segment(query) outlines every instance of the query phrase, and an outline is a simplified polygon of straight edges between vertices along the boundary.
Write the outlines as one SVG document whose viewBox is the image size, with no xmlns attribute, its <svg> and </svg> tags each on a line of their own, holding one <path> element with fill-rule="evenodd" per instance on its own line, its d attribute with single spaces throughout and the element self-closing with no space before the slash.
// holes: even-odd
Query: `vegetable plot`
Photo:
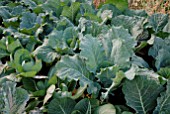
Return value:
<svg viewBox="0 0 170 114">
<path fill-rule="evenodd" d="M 105 4 L 96 9 L 89 0 L 12 0 L 0 0 L 0 7 L 0 72 L 0 113 L 5 114 L 41 113 L 58 114 L 131 114 L 135 113 L 144 114 L 168 114 L 170 110 L 170 45 L 170 19 L 168 14 L 154 14 L 150 16 L 143 10 L 134 10 L 126 9 L 126 5 L 119 7 L 118 3 L 113 3 Z"/>
</svg>

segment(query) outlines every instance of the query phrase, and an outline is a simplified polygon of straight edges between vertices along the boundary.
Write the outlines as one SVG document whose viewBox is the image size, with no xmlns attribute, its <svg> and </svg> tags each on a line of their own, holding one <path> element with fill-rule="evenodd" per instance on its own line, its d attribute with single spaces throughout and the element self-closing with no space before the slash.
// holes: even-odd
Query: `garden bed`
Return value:
<svg viewBox="0 0 170 114">
<path fill-rule="evenodd" d="M 66 114 L 132 114 L 136 113 L 143 114 L 156 114 L 169 113 L 170 101 L 170 40 L 170 19 L 168 14 L 158 13 L 149 14 L 144 10 L 138 10 L 128 9 L 128 4 L 126 1 L 120 2 L 111 2 L 102 4 L 96 8 L 90 0 L 77 0 L 73 2 L 69 0 L 2 0 L 0 4 L 0 69 L 0 114 L 16 114 L 31 113 Z"/>
</svg>

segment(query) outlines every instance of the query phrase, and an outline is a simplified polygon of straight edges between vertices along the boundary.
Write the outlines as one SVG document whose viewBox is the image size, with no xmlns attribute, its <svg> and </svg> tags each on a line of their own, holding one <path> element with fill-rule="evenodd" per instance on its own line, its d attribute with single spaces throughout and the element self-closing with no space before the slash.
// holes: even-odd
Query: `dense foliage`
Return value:
<svg viewBox="0 0 170 114">
<path fill-rule="evenodd" d="M 34 113 L 65 114 L 130 114 L 134 113 L 145 114 L 168 114 L 170 110 L 170 29 L 170 19 L 168 15 L 164 14 L 154 14 L 150 16 L 143 10 L 138 11 L 126 9 L 125 0 L 122 5 L 118 3 L 105 4 L 96 9 L 90 0 L 0 0 L 0 19 L 2 23 L 0 23 L 0 114 L 13 114 Z"/>
</svg>

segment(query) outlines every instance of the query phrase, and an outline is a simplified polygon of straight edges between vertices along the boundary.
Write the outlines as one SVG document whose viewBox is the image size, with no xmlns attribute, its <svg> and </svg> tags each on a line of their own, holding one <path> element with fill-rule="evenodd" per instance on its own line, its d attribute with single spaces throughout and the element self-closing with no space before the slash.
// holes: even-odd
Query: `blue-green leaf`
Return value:
<svg viewBox="0 0 170 114">
<path fill-rule="evenodd" d="M 41 9 L 42 8 L 44 12 L 53 12 L 53 15 L 57 17 L 61 17 L 60 16 L 62 12 L 63 8 L 62 2 L 61 4 L 60 0 L 45 0 L 43 4 L 41 5 Z"/>
<path fill-rule="evenodd" d="M 51 48 L 52 47 L 46 46 L 39 46 L 34 52 L 34 53 L 37 57 L 37 58 L 42 60 L 43 61 L 47 63 L 51 63 L 52 62 L 57 58 L 59 58 L 59 56 L 56 51 Z"/>
<path fill-rule="evenodd" d="M 68 53 L 73 53 L 72 49 L 69 47 L 66 41 L 69 36 L 65 37 L 63 37 L 63 33 L 65 36 L 67 34 L 68 36 L 68 33 L 64 32 L 66 33 L 64 34 L 63 31 L 59 31 L 55 30 L 53 31 L 48 35 L 49 39 L 47 42 L 48 47 L 49 46 L 57 52 L 61 54 Z M 71 36 L 69 37 L 73 37 L 75 36 Z"/>
<path fill-rule="evenodd" d="M 6 6 L 0 6 L 0 17 L 4 18 L 2 19 L 7 19 L 11 18 L 11 13 L 10 15 L 9 8 Z"/>
<path fill-rule="evenodd" d="M 25 29 L 23 28 L 28 29 L 33 28 L 36 24 L 40 24 L 41 22 L 40 17 L 37 17 L 36 14 L 28 12 L 26 12 L 22 14 L 22 16 L 20 26 L 21 29 Z"/>
<path fill-rule="evenodd" d="M 149 19 L 149 23 L 153 28 L 153 29 L 156 33 L 163 30 L 163 29 L 168 22 L 169 16 L 168 14 L 154 14 L 150 16 Z"/>
<path fill-rule="evenodd" d="M 60 98 L 58 99 L 53 99 L 48 106 L 48 113 L 51 114 L 71 114 L 71 113 L 73 110 L 76 103 L 75 101 L 70 98 Z"/>
<path fill-rule="evenodd" d="M 106 60 L 104 50 L 101 43 L 98 39 L 93 37 L 90 35 L 86 35 L 85 37 L 81 39 L 80 46 L 81 51 L 80 54 L 84 59 L 85 57 L 85 62 L 87 66 L 87 69 L 92 72 L 94 73 L 101 67 L 103 62 Z"/>
<path fill-rule="evenodd" d="M 9 56 L 9 53 L 6 46 L 4 42 L 0 40 L 0 59 L 4 57 Z"/>
<path fill-rule="evenodd" d="M 136 112 L 137 113 L 142 114 L 146 114 L 153 109 L 156 105 L 156 100 L 159 94 L 163 89 L 163 87 L 155 80 L 150 77 L 144 76 L 136 76 L 135 79 L 131 80 L 126 80 L 123 85 L 123 93 L 124 93 L 127 104 L 129 106 L 135 110 Z"/>
<path fill-rule="evenodd" d="M 98 74 L 97 72 L 96 78 L 97 76 L 100 80 L 100 81 L 104 86 L 105 87 L 109 87 L 112 83 L 112 79 L 116 77 L 116 73 L 118 72 L 120 68 L 116 66 L 110 66 L 112 67 L 101 68 L 100 72 Z"/>
<path fill-rule="evenodd" d="M 21 2 L 22 2 L 26 5 L 30 7 L 32 9 L 34 9 L 37 5 L 34 1 L 30 0 L 21 0 Z"/>
<path fill-rule="evenodd" d="M 7 81 L 3 83 L 2 83 L 0 87 L 0 113 L 7 114 L 22 114 L 24 112 L 25 108 L 25 106 L 27 102 L 29 99 L 29 97 L 27 91 L 21 88 L 16 87 L 16 83 L 8 81 Z"/>
<path fill-rule="evenodd" d="M 57 63 L 54 68 L 56 72 L 55 74 L 59 77 L 63 79 L 68 78 L 70 80 L 80 81 L 80 86 L 82 86 L 82 87 L 86 85 L 88 85 L 88 92 L 91 93 L 96 93 L 97 91 L 97 87 L 94 86 L 96 85 L 94 85 L 92 80 L 90 80 L 94 78 L 87 69 L 86 66 L 85 62 L 78 56 L 76 55 L 72 57 L 68 56 L 66 56 L 62 57 L 60 61 L 58 62 Z"/>
<path fill-rule="evenodd" d="M 127 67 L 129 63 L 128 62 L 130 61 L 130 57 L 132 56 L 134 52 L 133 51 L 134 45 L 135 47 L 135 42 L 131 35 L 129 34 L 127 30 L 122 27 L 114 27 L 113 25 L 112 29 L 110 29 L 106 35 L 102 35 L 101 40 L 102 43 L 105 50 L 105 53 L 108 59 L 108 60 L 111 64 L 115 64 L 119 65 L 123 67 Z"/>
<path fill-rule="evenodd" d="M 96 99 L 88 99 L 86 98 L 81 100 L 75 105 L 74 110 L 72 114 L 93 114 L 95 109 L 97 109 L 95 108 L 99 106 L 99 101 Z M 77 112 L 79 113 L 74 113 Z"/>
<path fill-rule="evenodd" d="M 169 80 L 166 87 L 166 91 L 161 93 L 161 95 L 159 98 L 158 96 L 157 103 L 158 104 L 153 113 L 154 114 L 168 114 L 170 110 L 169 108 L 170 106 L 170 82 Z"/>
<path fill-rule="evenodd" d="M 155 37 L 154 42 L 153 46 L 149 49 L 148 55 L 152 56 L 156 61 L 155 62 L 155 66 L 157 69 L 158 70 L 162 67 L 168 67 L 170 66 L 170 62 L 169 58 L 170 54 L 170 40 L 168 39 L 164 39 L 164 40 L 160 38 L 156 38 Z"/>
<path fill-rule="evenodd" d="M 78 2 L 73 2 L 70 7 L 66 6 L 64 7 L 62 12 L 62 16 L 68 17 L 71 21 L 74 21 L 75 17 L 77 13 L 80 8 L 80 3 Z"/>
<path fill-rule="evenodd" d="M 121 15 L 117 16 L 112 19 L 112 24 L 115 26 L 122 26 L 126 29 L 128 29 L 128 30 L 135 38 L 143 31 L 143 27 L 141 26 L 143 26 L 144 18 L 140 17 L 135 17 L 137 16 L 133 17 L 135 16 L 132 17 L 124 15 Z"/>
<path fill-rule="evenodd" d="M 143 17 L 147 17 L 148 15 L 146 11 L 144 9 L 140 10 L 131 9 L 127 9 L 122 13 L 125 15 L 133 17 L 136 16 Z"/>
</svg>

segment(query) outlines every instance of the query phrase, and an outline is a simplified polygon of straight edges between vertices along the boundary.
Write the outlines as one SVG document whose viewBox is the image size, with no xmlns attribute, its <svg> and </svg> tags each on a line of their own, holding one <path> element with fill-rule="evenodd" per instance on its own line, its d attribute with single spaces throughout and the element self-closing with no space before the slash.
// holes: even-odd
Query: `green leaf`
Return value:
<svg viewBox="0 0 170 114">
<path fill-rule="evenodd" d="M 136 52 L 141 50 L 141 49 L 146 47 L 147 46 L 147 42 L 144 42 L 150 39 L 150 35 L 148 30 L 144 30 L 143 32 L 138 35 L 136 39 L 138 41 L 136 42 L 141 42 L 141 43 L 137 48 L 139 49 L 135 50 Z"/>
<path fill-rule="evenodd" d="M 51 77 L 48 81 L 48 85 L 50 85 L 54 84 L 54 86 L 57 82 L 57 77 L 55 75 Z"/>
<path fill-rule="evenodd" d="M 163 30 L 163 29 L 168 22 L 169 16 L 168 14 L 154 14 L 150 16 L 149 19 L 149 23 L 153 28 L 153 29 L 156 33 Z"/>
<path fill-rule="evenodd" d="M 48 46 L 40 46 L 32 53 L 36 54 L 34 55 L 38 57 L 37 58 L 42 60 L 43 61 L 47 63 L 51 63 L 52 62 L 57 58 L 59 58 L 59 56 L 55 50 L 54 50 Z"/>
<path fill-rule="evenodd" d="M 48 106 L 48 114 L 71 114 L 71 113 L 73 110 L 76 103 L 75 101 L 70 98 L 61 98 L 57 99 L 58 98 L 54 99 L 53 99 Z"/>
<path fill-rule="evenodd" d="M 91 21 L 90 19 L 88 20 L 82 17 L 81 19 L 80 17 L 78 28 L 82 31 L 80 32 L 84 34 L 82 35 L 91 34 L 92 34 L 93 37 L 96 37 L 100 34 L 104 32 L 104 33 L 108 31 L 109 27 L 105 25 L 101 24 L 97 23 L 99 22 Z"/>
<path fill-rule="evenodd" d="M 153 56 L 151 57 L 156 58 L 157 55 L 158 57 L 158 53 L 160 49 L 164 48 L 168 48 L 166 43 L 169 43 L 164 41 L 166 40 L 164 40 L 160 38 L 154 38 L 154 42 L 153 45 L 149 50 L 148 55 Z M 168 41 L 168 40 L 167 39 L 167 41 Z M 166 45 L 165 46 L 165 44 L 166 44 Z"/>
<path fill-rule="evenodd" d="M 170 54 L 170 39 L 164 39 L 164 40 L 160 38 L 156 38 L 155 37 L 154 42 L 153 46 L 149 49 L 148 55 L 152 56 L 156 61 L 155 63 L 155 67 L 157 68 L 158 71 L 161 67 L 168 67 L 170 66 L 170 62 L 169 58 Z"/>
<path fill-rule="evenodd" d="M 2 73 L 3 74 L 4 71 L 7 66 L 6 64 L 2 64 L 1 60 L 0 63 L 0 78 Z"/>
<path fill-rule="evenodd" d="M 78 110 L 80 114 L 91 114 L 92 113 L 91 110 L 91 106 L 90 101 L 86 98 L 84 99 L 83 99 L 76 104 L 74 108 L 74 110 L 78 111 L 76 110 Z"/>
<path fill-rule="evenodd" d="M 131 59 L 132 63 L 138 66 L 146 68 L 149 68 L 149 66 L 147 62 L 142 58 L 138 56 L 134 55 Z"/>
<path fill-rule="evenodd" d="M 127 7 L 128 9 L 128 0 L 106 0 L 105 4 L 111 4 L 115 5 L 118 9 L 122 11 L 126 9 Z"/>
<path fill-rule="evenodd" d="M 67 17 L 73 22 L 78 11 L 80 7 L 80 3 L 78 2 L 73 2 L 70 7 L 66 6 L 63 8 L 62 15 L 63 16 Z"/>
<path fill-rule="evenodd" d="M 133 52 L 132 53 L 132 48 L 126 46 L 129 46 L 127 45 L 119 39 L 114 39 L 113 41 L 112 39 L 113 48 L 112 46 L 111 58 L 115 64 L 122 65 L 120 66 L 125 65 L 123 64 L 127 61 L 129 61 L 130 57 L 131 56 Z"/>
<path fill-rule="evenodd" d="M 28 6 L 32 9 L 34 9 L 37 5 L 34 1 L 30 0 L 21 0 L 21 2 L 25 3 L 23 4 Z"/>
<path fill-rule="evenodd" d="M 159 49 L 158 57 L 157 55 L 155 65 L 158 70 L 160 67 L 169 67 L 170 65 L 170 59 L 169 61 L 170 52 L 168 51 L 167 53 L 167 50 L 161 49 L 160 51 Z"/>
<path fill-rule="evenodd" d="M 35 97 L 44 97 L 46 93 L 46 90 L 39 90 L 34 92 L 31 94 Z"/>
<path fill-rule="evenodd" d="M 85 98 L 81 100 L 75 105 L 74 109 L 73 113 L 74 112 L 73 114 L 76 112 L 80 112 L 77 114 L 93 114 L 95 109 L 97 109 L 95 108 L 99 106 L 99 101 L 95 99 L 91 99 Z"/>
<path fill-rule="evenodd" d="M 168 22 L 164 28 L 163 31 L 164 32 L 170 33 L 170 20 L 169 18 Z M 170 36 L 170 35 L 169 34 L 169 36 Z"/>
<path fill-rule="evenodd" d="M 100 22 L 98 23 L 102 22 L 102 19 L 95 14 L 87 13 L 85 13 L 84 16 L 86 19 L 91 20 L 95 22 Z"/>
<path fill-rule="evenodd" d="M 162 92 L 161 95 L 157 100 L 157 104 L 158 104 L 153 113 L 154 114 L 168 114 L 170 110 L 169 108 L 170 106 L 170 81 L 168 81 L 166 88 L 166 92 Z"/>
<path fill-rule="evenodd" d="M 68 87 L 67 86 L 65 83 L 61 83 L 60 85 L 61 91 L 68 91 Z"/>
<path fill-rule="evenodd" d="M 7 6 L 0 6 L 0 17 L 4 18 L 2 19 L 7 19 L 11 18 L 11 15 Z"/>
<path fill-rule="evenodd" d="M 89 1 L 88 2 L 84 1 L 83 0 L 80 6 L 80 10 L 77 15 L 76 17 L 76 21 L 77 23 L 82 16 L 86 18 L 87 19 L 94 21 L 102 22 L 101 21 L 101 20 L 96 14 L 95 8 L 90 4 L 88 3 Z"/>
<path fill-rule="evenodd" d="M 100 81 L 104 86 L 105 87 L 109 87 L 112 83 L 112 79 L 115 78 L 116 74 L 116 72 L 118 72 L 120 68 L 116 66 L 110 66 L 112 67 L 101 68 L 100 72 L 98 74 L 97 72 L 96 78 L 97 76 L 100 80 Z"/>
<path fill-rule="evenodd" d="M 25 108 L 25 106 L 27 102 L 29 99 L 29 97 L 27 91 L 21 88 L 16 87 L 16 83 L 9 81 L 5 81 L 7 82 L 2 83 L 0 87 L 0 113 L 7 114 L 22 114 L 24 112 Z"/>
<path fill-rule="evenodd" d="M 46 0 L 41 3 L 41 7 L 39 8 L 42 8 L 44 12 L 55 12 L 53 14 L 58 17 L 60 17 L 61 13 L 62 13 L 63 7 L 62 2 L 61 4 L 60 0 Z"/>
<path fill-rule="evenodd" d="M 26 108 L 26 111 L 29 111 L 35 109 L 40 102 L 41 101 L 35 100 L 34 100 L 30 102 L 29 103 Z"/>
<path fill-rule="evenodd" d="M 120 71 L 118 72 L 116 72 L 116 77 L 114 78 L 112 78 L 112 85 L 111 83 L 110 87 L 104 89 L 107 91 L 101 93 L 102 95 L 100 97 L 103 102 L 106 98 L 107 100 L 109 95 L 112 91 L 112 90 L 116 89 L 121 83 L 122 81 L 125 77 L 124 72 Z"/>
<path fill-rule="evenodd" d="M 54 98 L 62 98 L 69 97 L 69 99 L 72 95 L 72 92 L 64 91 L 58 91 L 54 93 Z"/>
<path fill-rule="evenodd" d="M 81 3 L 80 10 L 80 12 L 82 15 L 87 13 L 94 14 L 95 14 L 95 10 L 93 6 L 87 3 Z"/>
<path fill-rule="evenodd" d="M 28 29 L 33 28 L 36 24 L 40 24 L 41 22 L 40 17 L 37 17 L 36 14 L 28 12 L 26 12 L 22 14 L 21 22 L 20 25 L 20 29 Z"/>
<path fill-rule="evenodd" d="M 69 20 L 68 18 L 60 16 L 62 17 L 59 18 L 61 18 L 58 23 L 56 29 L 59 31 L 63 30 L 63 31 L 68 27 L 74 27 L 74 23 Z"/>
<path fill-rule="evenodd" d="M 84 62 L 79 56 L 76 55 L 72 57 L 66 56 L 62 57 L 60 61 L 55 65 L 55 69 L 56 73 L 55 74 L 62 79 L 68 78 L 70 80 L 80 81 L 80 86 L 83 87 L 84 85 L 88 85 L 89 86 L 88 88 L 88 92 L 90 93 L 94 92 L 95 94 L 97 91 L 95 86 L 94 88 L 93 81 L 90 79 L 93 79 L 93 77 L 89 72 L 86 67 L 85 63 Z"/>
<path fill-rule="evenodd" d="M 148 43 L 146 41 L 143 41 L 143 40 L 147 40 L 147 38 L 146 37 L 148 37 L 146 36 L 146 37 L 145 36 L 143 37 L 143 36 L 142 37 L 137 37 L 138 42 L 140 42 L 140 44 L 135 48 L 135 50 L 134 50 L 137 53 L 140 52 L 142 49 L 146 48 L 148 46 Z M 144 34 L 143 34 L 144 35 Z M 140 36 L 140 35 L 139 36 Z M 139 38 L 139 39 L 138 38 Z M 144 38 L 144 39 L 143 39 Z"/>
<path fill-rule="evenodd" d="M 15 28 L 18 28 L 19 26 L 19 22 L 18 17 L 12 17 L 12 18 L 4 20 L 3 23 L 5 27 L 11 27 L 11 26 Z"/>
<path fill-rule="evenodd" d="M 17 40 L 13 42 L 8 45 L 8 51 L 12 53 L 17 49 L 17 48 L 22 47 L 22 46 L 19 40 Z"/>
<path fill-rule="evenodd" d="M 36 85 L 35 80 L 34 80 L 30 78 L 22 78 L 23 87 L 28 90 L 31 91 L 35 91 L 36 89 Z"/>
<path fill-rule="evenodd" d="M 101 40 L 102 43 L 105 50 L 106 55 L 108 59 L 109 63 L 114 64 L 116 64 L 122 67 L 127 67 L 129 63 L 128 62 L 130 61 L 130 57 L 132 56 L 134 52 L 133 51 L 134 45 L 135 47 L 135 42 L 131 35 L 129 34 L 127 30 L 122 27 L 117 27 L 113 26 L 112 29 L 110 29 L 106 35 L 102 35 Z"/>
<path fill-rule="evenodd" d="M 106 104 L 104 105 L 103 105 L 99 107 L 95 110 L 94 114 L 116 114 L 116 110 L 114 106 L 111 104 Z"/>
<path fill-rule="evenodd" d="M 164 68 L 161 68 L 158 72 L 159 75 L 167 79 L 170 79 L 170 68 L 166 68 L 168 67 Z"/>
<path fill-rule="evenodd" d="M 18 75 L 20 76 L 27 77 L 34 77 L 35 76 L 37 72 L 35 71 L 29 71 L 27 72 L 22 72 Z"/>
<path fill-rule="evenodd" d="M 35 47 L 36 47 L 37 41 L 34 40 L 36 39 L 31 39 L 34 37 L 30 37 L 32 38 L 27 42 L 27 44 L 25 48 L 29 51 L 31 52 L 34 51 Z"/>
<path fill-rule="evenodd" d="M 129 106 L 135 110 L 137 112 L 135 113 L 146 114 L 153 109 L 156 105 L 156 100 L 159 94 L 163 89 L 163 88 L 157 81 L 150 77 L 144 76 L 138 76 L 136 77 L 131 82 L 130 80 L 126 80 L 123 85 L 123 93 L 124 93 L 127 104 Z"/>
<path fill-rule="evenodd" d="M 15 68 L 18 73 L 20 73 L 19 75 L 27 77 L 32 77 L 41 70 L 42 66 L 42 64 L 41 60 L 36 59 L 35 62 L 31 56 L 30 52 L 28 50 L 24 49 L 19 49 L 15 52 L 14 57 L 14 59 L 13 60 L 9 62 L 9 66 L 12 66 L 10 67 Z"/>
<path fill-rule="evenodd" d="M 46 86 L 42 80 L 41 80 L 37 82 L 37 86 L 39 90 L 47 89 L 46 88 Z"/>
<path fill-rule="evenodd" d="M 143 30 L 143 25 L 142 27 L 144 20 L 144 18 L 140 17 L 134 17 L 134 16 L 132 17 L 124 15 L 120 15 L 115 17 L 114 17 L 111 22 L 114 26 L 123 26 L 126 30 L 127 28 L 129 32 L 136 38 Z"/>
<path fill-rule="evenodd" d="M 11 66 L 17 70 L 17 72 L 22 72 L 23 71 L 22 62 L 26 61 L 24 60 L 29 61 L 31 59 L 31 55 L 30 55 L 29 51 L 28 51 L 24 49 L 20 49 L 16 51 L 14 55 L 14 62 L 13 60 Z"/>
<path fill-rule="evenodd" d="M 20 29 L 19 29 L 21 33 L 27 34 L 30 35 L 34 35 L 37 29 L 39 28 L 42 21 L 42 18 L 41 17 L 36 15 L 35 13 L 25 12 L 22 14 L 20 25 Z"/>
<path fill-rule="evenodd" d="M 78 39 L 78 33 L 75 29 L 74 27 L 69 27 L 65 29 L 63 35 L 63 37 L 66 41 L 68 45 L 72 48 L 74 48 L 76 44 L 77 39 L 76 41 L 77 37 Z"/>
<path fill-rule="evenodd" d="M 66 41 L 67 36 L 66 38 L 62 35 L 64 34 L 63 31 L 60 31 L 54 30 L 48 35 L 49 39 L 47 42 L 48 47 L 49 46 L 57 52 L 61 54 L 68 53 L 73 53 L 72 50 L 68 45 Z"/>
<path fill-rule="evenodd" d="M 6 47 L 5 43 L 0 40 L 0 59 L 4 57 L 9 56 L 9 54 Z"/>
<path fill-rule="evenodd" d="M 121 105 L 114 105 L 114 106 L 116 109 L 116 114 L 126 114 L 127 111 L 128 112 L 129 112 L 129 108 L 127 106 Z M 132 113 L 127 113 L 128 114 L 134 114 Z M 124 111 L 125 113 L 123 113 Z"/>
<path fill-rule="evenodd" d="M 36 73 L 40 71 L 42 67 L 42 63 L 40 59 L 39 61 L 38 58 L 35 62 L 31 61 L 26 63 L 22 65 L 25 72 L 26 70 L 26 72 L 29 71 L 35 71 Z"/>
<path fill-rule="evenodd" d="M 20 16 L 21 14 L 21 12 L 25 12 L 26 9 L 21 5 L 17 5 L 17 6 L 13 8 L 11 14 L 14 16 Z"/>
<path fill-rule="evenodd" d="M 142 10 L 129 9 L 125 9 L 123 13 L 124 15 L 133 17 L 136 16 L 143 17 L 147 17 L 148 15 L 146 11 L 142 9 Z"/>
<path fill-rule="evenodd" d="M 95 73 L 102 65 L 102 64 L 105 60 L 105 55 L 104 50 L 101 43 L 98 39 L 93 37 L 90 35 L 86 35 L 85 37 L 80 40 L 80 47 L 81 51 L 80 54 L 84 59 L 85 57 L 85 62 L 87 66 L 87 69 L 92 72 Z"/>
</svg>

